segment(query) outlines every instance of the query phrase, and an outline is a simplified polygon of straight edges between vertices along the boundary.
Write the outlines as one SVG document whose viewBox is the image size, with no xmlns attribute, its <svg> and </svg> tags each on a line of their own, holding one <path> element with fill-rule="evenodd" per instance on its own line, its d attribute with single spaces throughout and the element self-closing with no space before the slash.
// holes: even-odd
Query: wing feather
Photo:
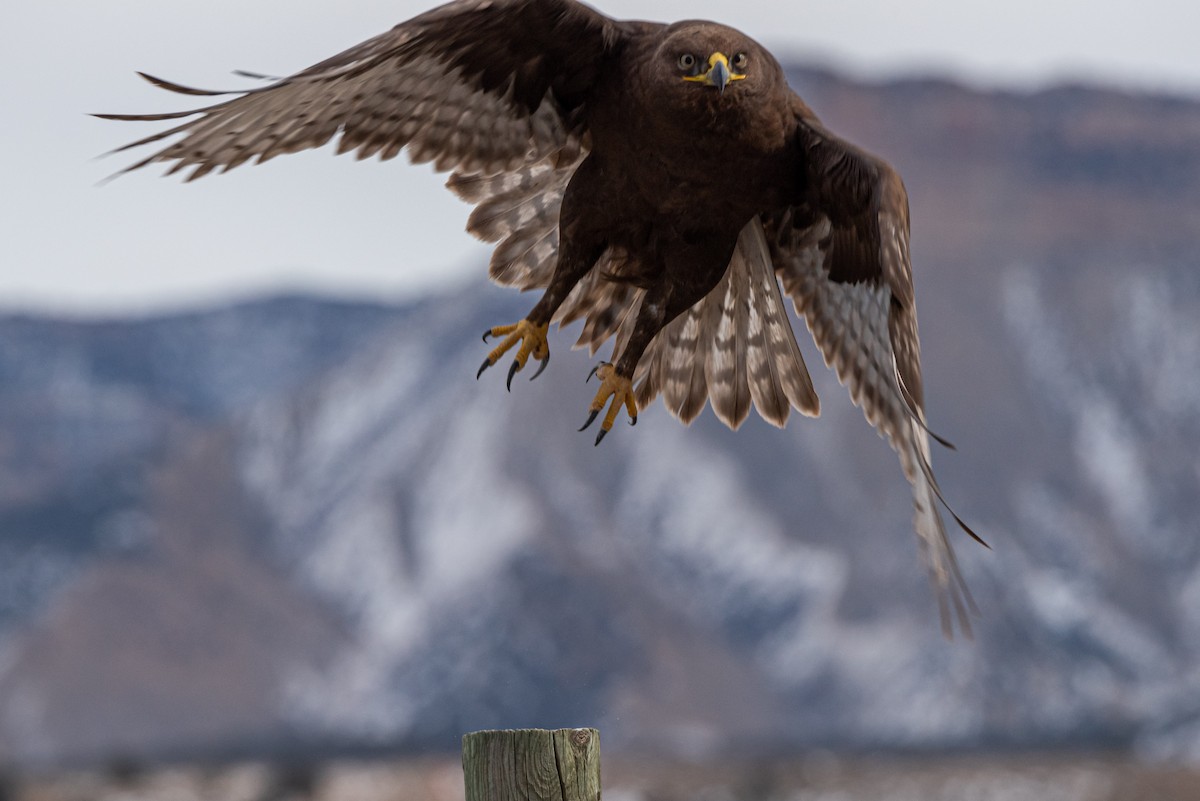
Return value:
<svg viewBox="0 0 1200 801">
<path fill-rule="evenodd" d="M 910 257 L 907 195 L 899 175 L 887 164 L 834 138 L 807 113 L 801 121 L 801 145 L 806 150 L 811 198 L 767 220 L 775 268 L 785 291 L 806 323 L 828 366 L 832 367 L 868 420 L 895 449 L 914 496 L 914 526 L 938 599 L 944 632 L 952 634 L 954 619 L 967 637 L 971 635 L 970 616 L 975 610 L 938 507 L 946 504 L 932 472 L 928 430 L 924 411 L 917 326 Z M 983 541 L 946 505 L 956 522 L 977 541 Z"/>
<path fill-rule="evenodd" d="M 177 140 L 126 169 L 131 170 L 157 162 L 172 164 L 172 172 L 192 168 L 191 180 L 213 171 L 320 146 L 339 136 L 338 152 L 392 158 L 406 147 L 414 162 L 432 161 L 437 169 L 492 173 L 519 169 L 564 149 L 575 152 L 584 133 L 581 112 L 598 72 L 634 24 L 617 22 L 573 0 L 458 0 L 398 25 L 394 29 L 287 78 L 241 92 L 213 92 L 143 75 L 150 83 L 179 94 L 204 96 L 235 95 L 206 107 L 166 114 L 97 116 L 126 120 L 195 119 L 130 145 L 135 148 L 181 134 Z"/>
</svg>

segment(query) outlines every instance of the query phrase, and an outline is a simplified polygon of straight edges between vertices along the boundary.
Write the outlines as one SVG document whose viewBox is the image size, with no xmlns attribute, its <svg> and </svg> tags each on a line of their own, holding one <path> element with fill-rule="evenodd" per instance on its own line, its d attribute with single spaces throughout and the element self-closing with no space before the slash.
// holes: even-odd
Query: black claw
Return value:
<svg viewBox="0 0 1200 801">
<path fill-rule="evenodd" d="M 637 417 L 635 416 L 630 419 L 629 425 L 632 426 L 636 426 L 637 422 Z"/>
<path fill-rule="evenodd" d="M 485 344 L 487 342 L 492 333 L 491 329 L 486 329 L 482 336 L 482 340 Z"/>
<path fill-rule="evenodd" d="M 604 363 L 602 363 L 593 367 L 585 380 L 585 384 L 586 383 L 590 382 L 591 378 L 595 376 L 599 367 Z"/>
<path fill-rule="evenodd" d="M 583 426 L 578 430 L 581 432 L 588 428 L 594 421 L 599 414 L 599 410 L 592 410 L 589 416 Z"/>
<path fill-rule="evenodd" d="M 604 438 L 608 432 L 608 430 L 602 428 L 598 433 L 593 446 L 598 446 Z"/>
<path fill-rule="evenodd" d="M 508 373 L 506 385 L 509 391 L 511 392 L 511 383 L 514 375 L 520 368 L 520 364 L 515 359 L 510 368 Z"/>
<path fill-rule="evenodd" d="M 482 374 L 482 373 L 492 365 L 491 361 L 489 359 L 485 359 L 478 371 L 476 376 L 477 381 Z"/>
<path fill-rule="evenodd" d="M 540 365 L 537 371 L 530 377 L 530 381 L 532 381 L 541 375 L 546 368 L 548 364 L 549 360 L 549 354 L 543 359 L 541 360 Z"/>
</svg>

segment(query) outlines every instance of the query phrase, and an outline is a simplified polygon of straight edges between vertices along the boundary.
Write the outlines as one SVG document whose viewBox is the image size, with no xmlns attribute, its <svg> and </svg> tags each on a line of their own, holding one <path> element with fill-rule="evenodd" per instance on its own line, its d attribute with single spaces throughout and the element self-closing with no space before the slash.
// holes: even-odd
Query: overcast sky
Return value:
<svg viewBox="0 0 1200 801">
<path fill-rule="evenodd" d="M 390 300 L 480 270 L 488 251 L 462 231 L 469 209 L 441 188 L 442 178 L 400 159 L 386 164 L 333 157 L 329 149 L 292 156 L 185 185 L 147 169 L 100 187 L 99 181 L 128 162 L 127 154 L 97 160 L 93 157 L 154 128 L 92 119 L 85 112 L 160 111 L 179 107 L 176 98 L 139 81 L 132 71 L 143 70 L 188 84 L 225 88 L 238 85 L 228 71 L 239 68 L 284 75 L 322 59 L 429 7 L 413 0 L 317 2 L 309 0 L 163 0 L 6 2 L 0 12 L 0 183 L 0 310 L 29 309 L 108 314 L 175 308 L 290 287 Z M 656 19 L 711 18 L 740 28 L 784 55 L 828 63 L 862 76 L 928 72 L 986 86 L 1034 87 L 1065 78 L 1170 91 L 1200 97 L 1200 4 L 1192 0 L 1011 0 L 984 4 L 959 0 L 888 0 L 688 2 L 605 0 L 597 6 L 614 16 Z"/>
</svg>

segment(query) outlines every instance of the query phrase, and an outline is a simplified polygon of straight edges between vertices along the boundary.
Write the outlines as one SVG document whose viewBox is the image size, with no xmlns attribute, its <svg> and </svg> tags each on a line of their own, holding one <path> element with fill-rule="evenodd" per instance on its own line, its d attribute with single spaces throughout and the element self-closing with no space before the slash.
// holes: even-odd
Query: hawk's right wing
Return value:
<svg viewBox="0 0 1200 801">
<path fill-rule="evenodd" d="M 179 135 L 180 139 L 130 166 L 130 170 L 156 162 L 172 163 L 170 172 L 194 167 L 188 180 L 248 162 L 320 146 L 339 136 L 338 152 L 355 151 L 360 159 L 376 154 L 389 159 L 407 147 L 413 161 L 433 161 L 437 169 L 490 173 L 507 172 L 567 150 L 568 161 L 578 152 L 588 96 L 600 73 L 626 36 L 647 24 L 615 21 L 574 0 L 456 0 L 398 25 L 394 29 L 289 77 L 243 92 L 215 92 L 193 89 L 145 75 L 154 85 L 183 94 L 205 96 L 238 95 L 202 108 L 177 113 L 97 115 L 110 119 L 156 121 L 187 118 L 186 122 L 127 145 L 122 151 Z"/>
</svg>

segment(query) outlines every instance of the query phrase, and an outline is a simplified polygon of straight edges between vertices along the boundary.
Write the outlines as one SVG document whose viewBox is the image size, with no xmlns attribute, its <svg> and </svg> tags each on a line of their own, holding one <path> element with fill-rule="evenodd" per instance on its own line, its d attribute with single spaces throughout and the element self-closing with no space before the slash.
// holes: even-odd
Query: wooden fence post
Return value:
<svg viewBox="0 0 1200 801">
<path fill-rule="evenodd" d="M 539 729 L 479 731 L 463 735 L 462 755 L 467 801 L 600 801 L 599 731 L 591 728 L 550 730 Z"/>
</svg>

